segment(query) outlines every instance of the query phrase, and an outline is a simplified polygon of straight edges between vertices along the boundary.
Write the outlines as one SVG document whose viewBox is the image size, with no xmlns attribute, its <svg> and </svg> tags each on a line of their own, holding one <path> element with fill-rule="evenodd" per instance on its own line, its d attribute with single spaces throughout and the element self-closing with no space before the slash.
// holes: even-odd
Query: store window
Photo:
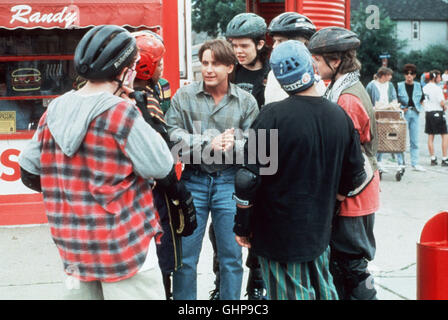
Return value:
<svg viewBox="0 0 448 320">
<path fill-rule="evenodd" d="M 14 133 L 18 131 L 35 129 L 41 116 L 52 99 L 71 89 L 77 77 L 73 65 L 73 53 L 77 43 L 86 30 L 44 30 L 40 29 L 24 30 L 0 30 L 0 133 Z"/>
<path fill-rule="evenodd" d="M 61 29 L 18 29 L 12 30 L 0 29 L 0 134 L 9 134 L 24 130 L 31 130 L 35 129 L 41 116 L 52 99 L 76 87 L 80 82 L 73 65 L 73 54 L 79 41 L 88 29 L 73 29 L 69 30 Z M 134 28 L 127 28 L 130 32 L 138 30 Z"/>
</svg>

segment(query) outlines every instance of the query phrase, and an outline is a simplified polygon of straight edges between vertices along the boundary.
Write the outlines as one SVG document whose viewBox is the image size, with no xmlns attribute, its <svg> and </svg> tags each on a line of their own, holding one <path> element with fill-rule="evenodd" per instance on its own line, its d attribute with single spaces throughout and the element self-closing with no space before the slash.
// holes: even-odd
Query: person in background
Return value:
<svg viewBox="0 0 448 320">
<path fill-rule="evenodd" d="M 448 166 L 448 159 L 447 155 L 448 143 L 447 125 L 445 112 L 447 108 L 442 89 L 438 85 L 441 80 L 441 72 L 438 70 L 432 70 L 430 73 L 430 79 L 428 84 L 423 89 L 425 97 L 424 107 L 425 113 L 425 133 L 428 134 L 428 148 L 431 159 L 430 166 L 434 166 L 438 164 L 434 149 L 434 136 L 440 134 L 442 140 L 441 142 L 442 156 L 441 166 Z"/>
<path fill-rule="evenodd" d="M 376 74 L 376 79 L 372 80 L 366 87 L 366 90 L 370 97 L 373 107 L 388 106 L 391 102 L 396 103 L 397 101 L 397 94 L 394 86 L 391 81 L 393 74 L 393 70 L 389 68 L 385 67 L 380 67 Z M 386 168 L 382 166 L 382 161 L 383 153 L 377 153 L 377 159 L 380 172 L 387 172 Z M 403 157 L 400 152 L 397 156 L 397 161 L 399 166 L 403 166 L 404 162 Z"/>
<path fill-rule="evenodd" d="M 446 69 L 442 75 L 442 81 L 444 84 L 448 83 L 448 69 Z"/>
<path fill-rule="evenodd" d="M 204 43 L 199 50 L 198 55 L 201 63 L 202 81 L 194 82 L 179 89 L 172 99 L 166 117 L 170 138 L 177 145 L 182 162 L 186 165 L 181 178 L 193 195 L 193 199 L 197 212 L 198 227 L 191 236 L 182 238 L 182 256 L 183 266 L 173 273 L 173 296 L 175 300 L 193 300 L 197 298 L 197 267 L 208 218 L 210 213 L 216 238 L 217 252 L 219 263 L 220 279 L 219 296 L 221 300 L 240 300 L 243 273 L 241 248 L 236 243 L 232 229 L 235 215 L 235 202 L 232 198 L 235 188 L 235 175 L 238 165 L 236 160 L 242 152 L 245 135 L 237 133 L 249 128 L 258 113 L 257 102 L 253 96 L 233 83 L 229 79 L 237 60 L 230 44 L 223 40 L 212 40 Z"/>
<path fill-rule="evenodd" d="M 414 64 L 405 64 L 403 70 L 405 81 L 399 82 L 397 85 L 397 92 L 398 100 L 404 113 L 405 118 L 407 122 L 410 142 L 410 147 L 411 165 L 414 171 L 423 172 L 427 170 L 419 165 L 419 147 L 418 143 L 419 131 L 419 115 L 423 110 L 422 104 L 424 100 L 424 96 L 422 88 L 419 82 L 414 81 L 418 70 Z"/>
<path fill-rule="evenodd" d="M 77 45 L 74 55 L 74 66 L 77 73 L 88 81 L 79 90 L 68 92 L 53 100 L 42 117 L 32 140 L 19 157 L 22 181 L 27 186 L 42 193 L 52 236 L 62 258 L 65 273 L 78 282 L 79 287 L 67 288 L 67 299 L 163 299 L 163 288 L 156 268 L 155 243 L 162 232 L 157 211 L 154 206 L 152 188 L 155 180 L 158 185 L 167 187 L 167 192 L 181 203 L 185 203 L 187 192 L 180 183 L 173 191 L 174 164 L 171 153 L 165 142 L 155 130 L 147 124 L 129 97 L 133 91 L 132 86 L 138 52 L 135 38 L 124 28 L 112 25 L 95 26 L 85 34 Z"/>
<path fill-rule="evenodd" d="M 420 79 L 420 83 L 422 88 L 429 82 L 429 76 L 430 78 L 429 72 L 423 72 L 421 75 Z"/>
<path fill-rule="evenodd" d="M 366 178 L 358 135 L 348 115 L 337 105 L 323 98 L 316 90 L 312 57 L 304 45 L 298 40 L 289 40 L 275 47 L 270 59 L 271 67 L 280 84 L 291 97 L 264 106 L 252 126 L 255 144 L 260 148 L 260 129 L 268 134 L 266 150 L 277 150 L 278 170 L 268 174 L 264 172 L 266 163 L 259 158 L 260 150 L 253 150 L 246 142 L 245 159 L 257 158 L 255 165 L 247 161 L 237 172 L 235 183 L 235 198 L 237 202 L 237 214 L 234 227 L 237 241 L 241 246 L 251 248 L 259 258 L 268 293 L 268 298 L 274 300 L 330 300 L 339 299 L 329 268 L 330 240 L 334 210 L 337 194 L 344 195 L 361 184 Z M 276 135 L 278 140 L 272 140 L 272 135 Z"/>
<path fill-rule="evenodd" d="M 366 164 L 371 167 L 374 177 L 368 179 L 369 183 L 356 193 L 346 197 L 338 196 L 340 204 L 336 210 L 330 245 L 331 249 L 330 267 L 339 296 L 342 300 L 371 300 L 376 299 L 376 290 L 372 284 L 372 276 L 367 269 L 369 261 L 373 260 L 376 249 L 375 237 L 373 232 L 375 213 L 379 208 L 379 185 L 380 181 L 376 158 L 378 140 L 374 113 L 371 101 L 369 96 L 359 79 L 361 66 L 355 52 L 360 45 L 359 37 L 353 32 L 344 28 L 336 27 L 327 27 L 316 32 L 310 40 L 309 47 L 310 51 L 314 55 L 319 73 L 324 80 L 332 80 L 325 95 L 329 100 L 339 105 L 345 110 L 352 120 L 355 128 L 359 134 L 362 150 L 368 160 Z"/>
<path fill-rule="evenodd" d="M 274 48 L 281 43 L 288 40 L 297 40 L 303 42 L 307 47 L 310 37 L 316 32 L 316 28 L 312 21 L 307 17 L 296 12 L 284 12 L 273 19 L 269 25 L 268 30 L 268 34 L 273 38 L 273 48 Z M 283 100 L 289 96 L 282 88 L 276 79 L 272 71 L 270 71 L 267 78 L 265 93 L 265 103 L 267 104 L 276 101 Z M 316 74 L 317 87 L 318 93 L 324 94 L 326 89 L 324 82 L 319 79 Z"/>
<path fill-rule="evenodd" d="M 380 67 L 377 72 L 376 79 L 371 81 L 366 87 L 367 92 L 368 92 L 374 107 L 377 103 L 381 103 L 387 105 L 391 102 L 397 102 L 397 96 L 396 91 L 391 81 L 393 74 L 393 70 L 389 68 L 385 67 Z"/>
<path fill-rule="evenodd" d="M 442 80 L 441 84 L 443 91 L 445 100 L 448 102 L 448 69 L 446 69 L 444 73 L 442 75 Z"/>
</svg>

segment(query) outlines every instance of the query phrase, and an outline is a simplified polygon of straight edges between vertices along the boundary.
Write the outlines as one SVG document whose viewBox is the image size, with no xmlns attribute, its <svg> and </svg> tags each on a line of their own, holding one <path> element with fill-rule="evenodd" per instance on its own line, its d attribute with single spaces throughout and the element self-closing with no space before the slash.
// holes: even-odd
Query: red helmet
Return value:
<svg viewBox="0 0 448 320">
<path fill-rule="evenodd" d="M 138 50 L 139 48 L 140 59 L 137 64 L 136 69 L 137 73 L 136 78 L 143 80 L 147 80 L 151 79 L 159 62 L 162 58 L 166 50 L 160 36 L 149 31 L 141 31 L 133 33 L 133 34 L 136 39 Z"/>
</svg>

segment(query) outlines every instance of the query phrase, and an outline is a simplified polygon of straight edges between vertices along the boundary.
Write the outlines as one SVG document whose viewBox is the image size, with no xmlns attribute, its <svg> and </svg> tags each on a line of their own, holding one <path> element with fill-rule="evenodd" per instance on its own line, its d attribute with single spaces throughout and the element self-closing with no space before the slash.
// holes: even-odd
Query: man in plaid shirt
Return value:
<svg viewBox="0 0 448 320">
<path fill-rule="evenodd" d="M 197 212 L 198 227 L 191 236 L 182 238 L 183 266 L 173 274 L 173 298 L 177 300 L 193 300 L 197 298 L 197 266 L 204 234 L 210 211 L 215 231 L 221 277 L 220 286 L 220 298 L 224 300 L 240 299 L 243 272 L 241 248 L 237 244 L 232 230 L 236 208 L 235 202 L 232 198 L 238 161 L 238 156 L 242 154 L 245 142 L 246 133 L 258 113 L 257 103 L 254 96 L 228 81 L 236 62 L 236 57 L 230 44 L 222 40 L 215 40 L 204 43 L 198 54 L 202 65 L 201 69 L 203 80 L 183 87 L 177 91 L 172 100 L 166 116 L 170 138 L 179 147 L 182 161 L 186 164 L 181 179 L 192 193 Z"/>
<path fill-rule="evenodd" d="M 158 271 L 153 239 L 161 235 L 158 213 L 153 204 L 152 186 L 155 180 L 163 186 L 173 182 L 174 165 L 171 153 L 163 139 L 145 122 L 138 109 L 132 104 L 127 96 L 131 91 L 123 85 L 132 85 L 137 57 L 137 48 L 135 38 L 125 29 L 115 26 L 98 26 L 90 30 L 80 41 L 74 54 L 75 70 L 88 81 L 80 90 L 68 92 L 52 101 L 39 123 L 38 128 L 31 142 L 19 157 L 23 184 L 43 193 L 45 207 L 53 239 L 59 251 L 67 274 L 79 280 L 79 290 L 69 290 L 69 299 L 164 299 L 164 294 Z M 184 192 L 178 198 L 182 203 L 188 195 L 186 191 L 179 187 Z"/>
</svg>

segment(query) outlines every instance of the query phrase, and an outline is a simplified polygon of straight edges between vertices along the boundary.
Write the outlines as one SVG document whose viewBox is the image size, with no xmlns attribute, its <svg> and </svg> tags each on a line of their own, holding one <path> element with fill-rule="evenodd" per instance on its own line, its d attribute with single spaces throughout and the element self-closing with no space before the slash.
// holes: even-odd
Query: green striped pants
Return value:
<svg viewBox="0 0 448 320">
<path fill-rule="evenodd" d="M 333 282 L 333 278 L 329 270 L 329 259 L 330 249 L 328 246 L 323 254 L 314 260 L 309 262 L 299 263 L 282 263 L 270 260 L 263 257 L 258 257 L 260 262 L 263 278 L 267 288 L 267 295 L 270 300 L 338 300 L 337 292 Z"/>
</svg>

